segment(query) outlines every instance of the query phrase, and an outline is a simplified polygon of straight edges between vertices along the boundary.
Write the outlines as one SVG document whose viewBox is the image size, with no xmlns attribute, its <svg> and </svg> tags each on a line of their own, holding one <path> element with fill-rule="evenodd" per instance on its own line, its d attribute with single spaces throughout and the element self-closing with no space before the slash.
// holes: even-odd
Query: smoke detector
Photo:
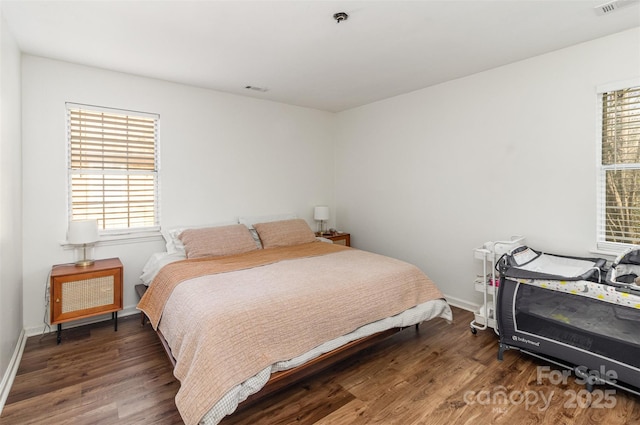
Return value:
<svg viewBox="0 0 640 425">
<path fill-rule="evenodd" d="M 343 12 L 338 12 L 333 15 L 333 18 L 337 21 L 335 22 L 339 23 L 348 19 L 349 15 L 347 13 Z"/>
<path fill-rule="evenodd" d="M 640 0 L 612 0 L 598 5 L 594 7 L 596 14 L 600 15 L 604 15 L 609 14 L 617 10 L 622 7 L 630 5 L 634 3 L 638 3 Z"/>
</svg>

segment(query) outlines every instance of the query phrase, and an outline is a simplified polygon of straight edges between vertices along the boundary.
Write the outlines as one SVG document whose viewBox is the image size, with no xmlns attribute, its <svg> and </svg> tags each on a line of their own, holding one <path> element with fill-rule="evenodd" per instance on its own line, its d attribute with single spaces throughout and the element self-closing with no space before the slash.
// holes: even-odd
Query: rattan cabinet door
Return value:
<svg viewBox="0 0 640 425">
<path fill-rule="evenodd" d="M 100 314 L 111 313 L 121 310 L 123 305 L 122 293 L 123 281 L 123 268 L 119 259 L 109 259 L 105 260 L 97 260 L 94 265 L 86 267 L 78 267 L 74 265 L 62 265 L 54 266 L 51 273 L 50 290 L 50 324 L 56 324 Z"/>
</svg>

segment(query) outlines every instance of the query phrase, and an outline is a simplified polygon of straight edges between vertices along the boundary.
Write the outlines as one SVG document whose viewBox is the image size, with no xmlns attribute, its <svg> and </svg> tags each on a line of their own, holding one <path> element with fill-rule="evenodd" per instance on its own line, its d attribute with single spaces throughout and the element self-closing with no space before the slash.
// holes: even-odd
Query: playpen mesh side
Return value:
<svg viewBox="0 0 640 425">
<path fill-rule="evenodd" d="M 640 310 L 614 305 L 597 300 L 526 285 L 520 285 L 515 302 L 515 323 L 517 331 L 538 335 L 617 360 L 636 367 L 640 367 Z"/>
</svg>

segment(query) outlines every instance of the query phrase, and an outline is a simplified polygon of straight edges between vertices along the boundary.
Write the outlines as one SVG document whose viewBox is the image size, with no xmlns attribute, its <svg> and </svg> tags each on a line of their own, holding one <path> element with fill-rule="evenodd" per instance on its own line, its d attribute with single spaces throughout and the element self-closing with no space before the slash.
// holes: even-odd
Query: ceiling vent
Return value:
<svg viewBox="0 0 640 425">
<path fill-rule="evenodd" d="M 245 90 L 246 89 L 259 92 L 267 92 L 268 90 L 268 88 L 258 87 L 256 86 L 249 85 L 245 86 Z"/>
<path fill-rule="evenodd" d="M 604 15 L 609 14 L 621 8 L 629 5 L 634 3 L 638 3 L 639 0 L 613 0 L 597 5 L 594 9 L 597 15 Z"/>
</svg>

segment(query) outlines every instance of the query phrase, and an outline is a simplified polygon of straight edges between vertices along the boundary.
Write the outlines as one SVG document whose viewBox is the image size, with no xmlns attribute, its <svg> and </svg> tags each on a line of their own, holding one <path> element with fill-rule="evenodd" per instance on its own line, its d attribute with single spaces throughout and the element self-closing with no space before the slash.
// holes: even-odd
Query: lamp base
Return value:
<svg viewBox="0 0 640 425">
<path fill-rule="evenodd" d="M 86 267 L 94 264 L 95 262 L 94 260 L 88 259 L 84 259 L 82 260 L 76 261 L 75 264 L 76 267 Z"/>
<path fill-rule="evenodd" d="M 93 265 L 96 262 L 92 259 L 93 255 L 93 251 L 92 253 L 93 246 L 88 246 L 88 244 L 83 244 L 81 248 L 76 250 L 76 259 L 75 263 L 74 263 L 76 267 L 85 267 Z"/>
</svg>

